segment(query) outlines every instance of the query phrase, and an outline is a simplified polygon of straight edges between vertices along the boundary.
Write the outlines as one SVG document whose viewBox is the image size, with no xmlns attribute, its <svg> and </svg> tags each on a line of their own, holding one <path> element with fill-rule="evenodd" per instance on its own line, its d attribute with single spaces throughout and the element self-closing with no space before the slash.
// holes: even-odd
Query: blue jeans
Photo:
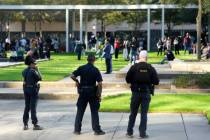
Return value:
<svg viewBox="0 0 210 140">
<path fill-rule="evenodd" d="M 164 64 L 165 61 L 168 61 L 167 57 L 164 57 L 162 61 L 159 63 Z"/>
<path fill-rule="evenodd" d="M 130 59 L 132 64 L 133 61 L 135 65 L 137 54 L 137 52 L 136 51 L 132 51 L 131 54 L 131 59 Z"/>
</svg>

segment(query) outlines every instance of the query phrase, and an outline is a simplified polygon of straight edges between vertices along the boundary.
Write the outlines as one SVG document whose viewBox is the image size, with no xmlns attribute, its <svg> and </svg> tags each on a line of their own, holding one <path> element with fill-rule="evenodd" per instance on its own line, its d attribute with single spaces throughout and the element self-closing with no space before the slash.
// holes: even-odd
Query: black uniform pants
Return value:
<svg viewBox="0 0 210 140">
<path fill-rule="evenodd" d="M 139 128 L 140 135 L 144 135 L 146 134 L 147 124 L 147 115 L 148 111 L 151 98 L 150 94 L 147 90 L 146 92 L 133 92 L 132 94 L 130 106 L 130 113 L 128 125 L 127 132 L 131 134 L 133 134 L 133 126 L 134 128 L 136 117 L 140 106 L 141 112 L 141 120 Z"/>
<path fill-rule="evenodd" d="M 77 112 L 75 122 L 75 131 L 80 132 L 81 130 L 83 117 L 88 103 L 89 103 L 91 112 L 92 129 L 96 132 L 100 131 L 101 129 L 99 123 L 99 117 L 98 113 L 100 106 L 100 104 L 97 98 L 92 96 L 85 95 L 85 92 L 84 95 L 80 95 L 77 102 Z"/>
<path fill-rule="evenodd" d="M 31 111 L 31 114 L 32 124 L 36 125 L 38 122 L 37 116 L 36 114 L 36 110 L 38 98 L 38 88 L 24 88 L 25 105 L 25 107 L 23 117 L 23 121 L 24 125 L 27 125 L 29 120 L 29 111 Z"/>
</svg>

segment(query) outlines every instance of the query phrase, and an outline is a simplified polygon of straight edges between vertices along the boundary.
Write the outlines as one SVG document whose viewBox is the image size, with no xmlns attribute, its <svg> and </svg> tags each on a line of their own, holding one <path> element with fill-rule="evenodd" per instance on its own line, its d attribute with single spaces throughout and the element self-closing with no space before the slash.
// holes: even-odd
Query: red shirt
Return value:
<svg viewBox="0 0 210 140">
<path fill-rule="evenodd" d="M 114 48 L 120 48 L 120 44 L 118 40 L 116 40 L 114 44 Z"/>
</svg>

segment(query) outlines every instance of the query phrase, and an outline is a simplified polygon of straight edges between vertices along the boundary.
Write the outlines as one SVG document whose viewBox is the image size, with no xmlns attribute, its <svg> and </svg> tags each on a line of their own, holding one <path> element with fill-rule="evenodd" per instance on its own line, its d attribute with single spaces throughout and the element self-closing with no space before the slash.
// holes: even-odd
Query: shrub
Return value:
<svg viewBox="0 0 210 140">
<path fill-rule="evenodd" d="M 174 80 L 174 82 L 173 82 L 176 87 L 185 88 L 210 88 L 210 73 L 205 73 L 207 74 L 190 74 L 176 77 Z"/>
</svg>

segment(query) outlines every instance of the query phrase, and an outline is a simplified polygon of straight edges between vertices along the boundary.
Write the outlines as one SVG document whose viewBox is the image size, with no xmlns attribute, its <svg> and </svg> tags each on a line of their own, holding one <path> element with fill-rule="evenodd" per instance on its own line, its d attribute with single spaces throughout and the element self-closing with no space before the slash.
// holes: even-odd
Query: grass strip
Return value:
<svg viewBox="0 0 210 140">
<path fill-rule="evenodd" d="M 181 113 L 179 112 L 186 113 L 201 113 L 206 114 L 209 122 L 210 124 L 210 95 L 204 94 L 167 94 L 161 95 L 156 95 L 152 98 L 150 106 L 149 112 L 162 113 Z M 131 94 L 120 94 L 122 95 L 113 96 L 109 96 L 104 98 L 101 105 L 100 111 L 105 112 L 130 112 L 130 102 Z"/>
</svg>

